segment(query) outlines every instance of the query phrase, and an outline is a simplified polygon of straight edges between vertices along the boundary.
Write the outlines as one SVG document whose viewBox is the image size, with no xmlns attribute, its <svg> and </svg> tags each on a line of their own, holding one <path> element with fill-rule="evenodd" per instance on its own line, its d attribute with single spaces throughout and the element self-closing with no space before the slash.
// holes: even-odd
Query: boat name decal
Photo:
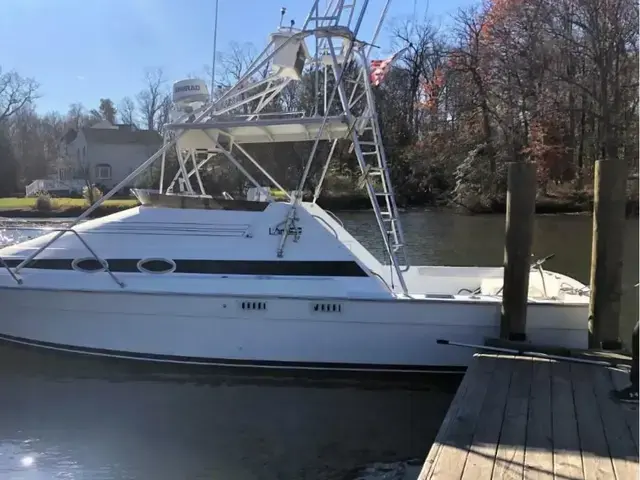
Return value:
<svg viewBox="0 0 640 480">
<path fill-rule="evenodd" d="M 282 235 L 284 232 L 284 227 L 281 226 L 269 227 L 269 235 L 276 236 Z M 291 235 L 295 237 L 299 237 L 302 233 L 302 227 L 290 226 L 288 230 L 288 235 Z"/>
</svg>

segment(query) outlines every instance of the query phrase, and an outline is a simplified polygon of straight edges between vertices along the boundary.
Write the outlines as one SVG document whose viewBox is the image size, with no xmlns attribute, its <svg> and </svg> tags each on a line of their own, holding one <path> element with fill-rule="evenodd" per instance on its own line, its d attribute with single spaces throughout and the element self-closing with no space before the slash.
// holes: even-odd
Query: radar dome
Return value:
<svg viewBox="0 0 640 480">
<path fill-rule="evenodd" d="M 202 79 L 187 79 L 185 80 L 178 81 L 173 84 L 173 103 L 178 110 L 192 110 L 197 108 L 209 100 L 209 94 L 207 85 Z"/>
</svg>

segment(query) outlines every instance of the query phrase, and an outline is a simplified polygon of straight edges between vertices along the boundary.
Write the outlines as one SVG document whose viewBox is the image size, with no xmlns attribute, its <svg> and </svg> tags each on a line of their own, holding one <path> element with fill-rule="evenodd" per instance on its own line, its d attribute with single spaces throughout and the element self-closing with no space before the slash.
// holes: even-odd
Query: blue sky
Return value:
<svg viewBox="0 0 640 480">
<path fill-rule="evenodd" d="M 41 85 L 37 107 L 40 112 L 55 110 L 65 112 L 71 103 L 80 102 L 89 108 L 96 108 L 101 97 L 109 97 L 117 103 L 126 95 L 132 96 L 143 87 L 144 68 L 162 67 L 168 80 L 172 82 L 192 73 L 205 78 L 204 65 L 211 65 L 215 0 L 3 0 L 0 21 L 0 65 L 4 71 L 15 70 L 22 75 L 35 78 Z M 231 41 L 253 43 L 259 52 L 265 47 L 269 33 L 277 28 L 282 5 L 287 8 L 285 24 L 293 17 L 300 27 L 312 4 L 311 0 L 219 0 L 218 43 L 217 52 L 224 52 Z M 426 14 L 443 24 L 460 7 L 476 3 L 472 0 L 394 0 L 377 43 L 381 46 L 380 56 L 390 53 L 390 28 L 392 24 L 412 17 L 415 9 L 419 18 Z M 385 0 L 370 0 L 370 6 L 359 37 L 369 40 Z"/>
</svg>

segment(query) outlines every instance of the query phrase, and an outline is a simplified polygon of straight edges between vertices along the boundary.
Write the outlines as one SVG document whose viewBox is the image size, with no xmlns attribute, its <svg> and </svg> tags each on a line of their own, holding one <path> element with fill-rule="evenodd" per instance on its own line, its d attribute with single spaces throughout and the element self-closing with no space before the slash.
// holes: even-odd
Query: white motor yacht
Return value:
<svg viewBox="0 0 640 480">
<path fill-rule="evenodd" d="M 213 101 L 205 83 L 195 78 L 174 84 L 175 119 L 165 126 L 165 146 L 68 227 L 0 249 L 0 301 L 5 309 L 0 322 L 0 339 L 40 347 L 98 355 L 165 362 L 272 368 L 422 372 L 454 372 L 467 367 L 473 351 L 436 344 L 438 338 L 475 345 L 499 334 L 503 268 L 415 266 L 409 262 L 378 123 L 368 52 L 382 24 L 368 43 L 357 38 L 366 9 L 331 1 L 323 14 L 315 1 L 302 29 L 281 28 L 271 35 L 270 43 L 237 84 Z M 586 349 L 589 293 L 585 285 L 562 274 L 544 270 L 539 263 L 530 271 L 527 337 L 534 343 Z M 386 257 L 382 263 L 348 232 L 337 217 L 316 204 L 336 143 L 350 140 L 381 235 Z M 248 144 L 309 141 L 313 147 L 297 189 L 288 192 L 245 148 Z M 336 82 L 316 95 L 326 114 L 308 115 L 302 112 L 262 113 L 288 84 L 302 80 L 304 66 L 320 67 Z M 199 172 L 211 159 L 223 157 L 237 167 L 253 186 L 243 199 L 207 193 Z M 140 206 L 97 219 L 84 221 L 93 210 L 155 163 L 160 161 L 161 181 L 157 190 L 135 189 Z M 310 202 L 302 199 L 312 162 L 323 162 L 322 175 Z M 167 150 L 176 148 L 179 169 L 168 190 L 163 188 Z M 243 155 L 270 184 L 255 179 L 237 159 Z M 316 153 L 319 142 L 330 143 L 329 156 L 321 160 Z M 349 61 L 358 67 L 355 75 L 348 78 L 343 67 Z M 269 72 L 257 80 L 256 72 Z M 284 198 L 275 199 L 273 188 Z"/>
</svg>

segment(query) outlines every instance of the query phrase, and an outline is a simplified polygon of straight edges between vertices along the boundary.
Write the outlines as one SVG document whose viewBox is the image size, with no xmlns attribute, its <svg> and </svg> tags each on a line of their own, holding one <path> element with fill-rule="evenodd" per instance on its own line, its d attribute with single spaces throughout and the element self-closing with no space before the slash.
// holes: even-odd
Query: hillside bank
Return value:
<svg viewBox="0 0 640 480">
<path fill-rule="evenodd" d="M 36 208 L 36 200 L 31 198 L 0 198 L 0 217 L 19 218 L 72 218 L 81 215 L 87 208 L 87 204 L 80 199 L 56 199 L 50 210 Z M 579 194 L 561 195 L 540 195 L 536 202 L 536 214 L 547 214 L 591 213 L 593 209 L 593 194 L 588 192 L 583 192 Z M 398 198 L 398 204 L 399 208 L 441 208 L 463 214 L 504 214 L 506 210 L 506 200 L 498 198 L 494 200 L 473 205 L 457 205 L 449 202 L 430 199 L 408 199 Z M 361 195 L 342 195 L 330 197 L 321 197 L 318 203 L 323 208 L 334 212 L 347 211 L 370 210 L 371 206 L 368 198 Z M 109 215 L 138 205 L 137 200 L 127 199 L 121 200 L 110 200 L 90 214 L 88 218 L 97 218 Z M 626 199 L 626 210 L 627 216 L 637 216 L 639 210 L 637 197 Z"/>
</svg>

